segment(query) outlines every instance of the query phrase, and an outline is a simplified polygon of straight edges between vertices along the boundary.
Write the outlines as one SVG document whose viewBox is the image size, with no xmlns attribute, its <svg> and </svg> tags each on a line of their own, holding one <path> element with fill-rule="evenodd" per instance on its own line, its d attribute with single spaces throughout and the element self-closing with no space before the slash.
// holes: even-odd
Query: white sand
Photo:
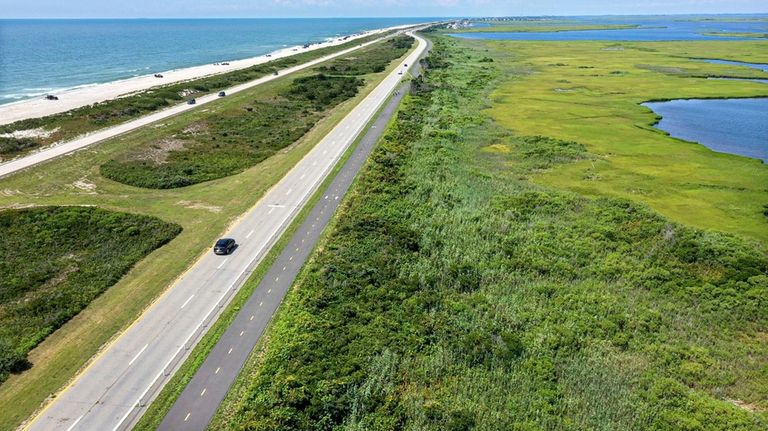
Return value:
<svg viewBox="0 0 768 431">
<path fill-rule="evenodd" d="M 373 34 L 415 26 L 411 24 L 364 32 L 350 37 L 346 40 L 338 40 L 344 37 L 336 37 L 332 40 L 325 42 L 312 44 L 307 49 L 300 46 L 290 47 L 276 51 L 270 54 L 246 59 L 229 61 L 227 66 L 210 64 L 181 69 L 162 72 L 163 78 L 157 78 L 152 75 L 147 75 L 101 84 L 96 84 L 55 93 L 59 100 L 51 101 L 41 98 L 25 100 L 8 104 L 0 105 L 0 125 L 11 123 L 23 119 L 36 118 L 63 112 L 83 106 L 116 98 L 157 86 L 169 84 L 232 71 L 246 68 L 276 59 L 331 46 L 338 45 Z"/>
</svg>

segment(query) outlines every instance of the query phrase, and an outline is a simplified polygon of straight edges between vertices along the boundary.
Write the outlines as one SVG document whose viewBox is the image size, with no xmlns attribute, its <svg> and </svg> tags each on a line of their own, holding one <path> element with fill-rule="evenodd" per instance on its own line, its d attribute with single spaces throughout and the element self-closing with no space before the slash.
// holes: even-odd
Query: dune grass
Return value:
<svg viewBox="0 0 768 431">
<path fill-rule="evenodd" d="M 0 421 L 0 430 L 13 430 L 38 408 L 45 399 L 67 384 L 97 351 L 131 322 L 203 253 L 207 252 L 213 241 L 292 167 L 379 83 L 384 74 L 373 74 L 361 76 L 365 83 L 357 95 L 327 112 L 310 131 L 296 142 L 256 165 L 236 175 L 177 189 L 146 189 L 129 186 L 104 178 L 100 173 L 99 166 L 146 143 L 169 135 L 169 131 L 182 129 L 205 119 L 208 115 L 245 105 L 256 96 L 271 92 L 297 77 L 313 75 L 312 70 L 293 74 L 252 89 L 220 99 L 206 106 L 143 128 L 0 180 L 0 208 L 13 208 L 29 206 L 92 205 L 105 209 L 152 216 L 182 226 L 184 230 L 172 241 L 136 264 L 122 279 L 95 300 L 85 309 L 30 352 L 29 357 L 32 367 L 20 374 L 12 374 L 0 387 L 0 405 L 4 406 Z"/>
<path fill-rule="evenodd" d="M 662 216 L 642 204 L 614 197 L 594 198 L 529 181 L 531 174 L 593 160 L 589 144 L 547 136 L 520 135 L 496 124 L 488 115 L 488 94 L 507 79 L 507 67 L 482 61 L 489 53 L 458 41 L 437 37 L 429 74 L 405 105 L 348 196 L 329 233 L 301 274 L 274 321 L 263 350 L 239 376 L 237 397 L 229 397 L 212 424 L 212 430 L 378 430 L 401 429 L 438 430 L 628 430 L 761 430 L 767 426 L 768 346 L 765 342 L 768 260 L 764 248 L 736 236 L 687 227 Z"/>
<path fill-rule="evenodd" d="M 531 174 L 534 181 L 587 195 L 623 197 L 647 204 L 664 215 L 688 225 L 741 235 L 768 244 L 768 219 L 764 214 L 768 198 L 768 167 L 758 160 L 714 152 L 703 146 L 675 139 L 652 127 L 659 118 L 640 102 L 683 98 L 768 97 L 768 86 L 758 83 L 722 80 L 707 80 L 706 76 L 736 76 L 767 78 L 768 74 L 750 68 L 709 64 L 693 58 L 717 58 L 757 63 L 768 63 L 768 51 L 764 42 L 729 41 L 626 43 L 604 42 L 515 42 L 465 41 L 466 46 L 489 51 L 506 78 L 491 94 L 492 105 L 488 114 L 501 125 L 522 135 L 545 135 L 584 144 L 594 158 Z"/>
</svg>

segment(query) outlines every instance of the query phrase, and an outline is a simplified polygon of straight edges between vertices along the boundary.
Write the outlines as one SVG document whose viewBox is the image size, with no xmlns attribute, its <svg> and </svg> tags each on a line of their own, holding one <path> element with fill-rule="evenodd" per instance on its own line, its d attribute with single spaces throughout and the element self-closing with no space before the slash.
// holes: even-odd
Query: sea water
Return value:
<svg viewBox="0 0 768 431">
<path fill-rule="evenodd" d="M 0 104 L 16 101 L 70 88 L 209 63 L 254 57 L 286 47 L 324 41 L 333 37 L 393 26 L 432 21 L 434 18 L 343 18 L 339 19 L 144 19 L 0 20 Z"/>
<path fill-rule="evenodd" d="M 697 99 L 647 103 L 643 104 L 663 117 L 656 127 L 668 132 L 671 136 L 693 142 L 697 142 L 719 152 L 723 152 L 757 158 L 768 163 L 768 98 L 746 98 L 744 99 Z"/>
</svg>

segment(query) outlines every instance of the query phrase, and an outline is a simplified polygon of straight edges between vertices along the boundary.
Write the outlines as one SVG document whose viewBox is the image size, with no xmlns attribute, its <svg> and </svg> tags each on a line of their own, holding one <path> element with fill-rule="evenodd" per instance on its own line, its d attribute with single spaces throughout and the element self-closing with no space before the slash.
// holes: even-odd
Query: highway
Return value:
<svg viewBox="0 0 768 431">
<path fill-rule="evenodd" d="M 323 197 L 315 206 L 270 268 L 244 306 L 195 374 L 160 425 L 157 431 L 201 431 L 205 430 L 234 381 L 296 278 L 351 184 L 381 136 L 410 85 L 403 84 L 387 104 L 332 182 L 323 193 Z M 418 74 L 418 62 L 414 62 L 413 74 Z"/>
<path fill-rule="evenodd" d="M 405 70 L 403 63 L 414 64 L 427 47 L 427 41 L 417 36 L 418 47 L 327 135 L 252 208 L 224 236 L 238 239 L 239 246 L 230 256 L 219 256 L 207 252 L 143 314 L 92 361 L 69 386 L 62 390 L 24 429 L 54 431 L 98 430 L 111 431 L 130 429 L 169 378 L 173 374 L 251 273 L 255 267 L 291 222 L 309 197 L 313 194 L 360 132 L 396 88 L 403 76 L 398 73 Z M 227 354 L 235 353 L 234 346 Z"/>
<path fill-rule="evenodd" d="M 218 99 L 218 94 L 214 93 L 196 98 L 196 104 L 190 105 L 185 102 L 157 112 L 117 125 L 86 134 L 75 139 L 52 146 L 19 158 L 0 163 L 0 178 L 7 176 L 27 168 L 76 151 L 113 137 L 124 134 L 150 124 L 187 111 L 194 109 Z M 249 89 L 289 74 L 309 68 L 334 58 L 345 55 L 366 46 L 379 42 L 383 38 L 379 38 L 302 64 L 288 68 L 279 71 L 279 75 L 269 75 L 223 90 L 228 94 L 232 94 Z"/>
</svg>

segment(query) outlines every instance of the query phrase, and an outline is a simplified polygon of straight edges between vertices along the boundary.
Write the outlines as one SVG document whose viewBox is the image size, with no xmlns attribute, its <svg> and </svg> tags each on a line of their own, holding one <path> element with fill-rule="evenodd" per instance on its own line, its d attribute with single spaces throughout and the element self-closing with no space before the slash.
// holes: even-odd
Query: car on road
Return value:
<svg viewBox="0 0 768 431">
<path fill-rule="evenodd" d="M 214 253 L 218 255 L 227 255 L 231 253 L 235 248 L 237 244 L 235 240 L 231 238 L 223 238 L 218 240 L 215 244 L 213 248 Z"/>
<path fill-rule="evenodd" d="M 218 97 L 225 97 L 226 95 L 227 94 L 223 91 L 222 91 L 218 93 Z"/>
<path fill-rule="evenodd" d="M 275 76 L 279 75 L 278 71 L 274 71 L 273 74 Z"/>
<path fill-rule="evenodd" d="M 189 99 L 187 102 L 188 105 L 192 105 L 196 104 L 196 100 L 193 98 L 194 99 Z"/>
</svg>

